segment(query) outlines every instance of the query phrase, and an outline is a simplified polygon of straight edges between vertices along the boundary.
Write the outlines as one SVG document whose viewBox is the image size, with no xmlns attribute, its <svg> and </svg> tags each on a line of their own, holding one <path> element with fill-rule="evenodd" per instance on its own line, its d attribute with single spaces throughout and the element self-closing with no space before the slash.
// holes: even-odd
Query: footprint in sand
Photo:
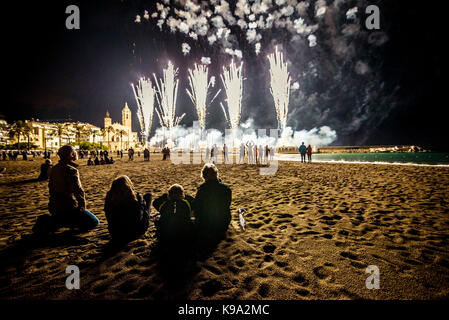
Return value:
<svg viewBox="0 0 449 320">
<path fill-rule="evenodd" d="M 200 287 L 204 296 L 209 297 L 213 295 L 219 291 L 224 289 L 223 284 L 219 281 L 215 279 L 212 279 L 202 284 Z"/>
<path fill-rule="evenodd" d="M 270 289 L 270 288 L 269 284 L 265 283 L 261 283 L 259 287 L 258 292 L 263 298 L 266 298 L 268 296 Z"/>
<path fill-rule="evenodd" d="M 333 278 L 332 277 L 333 273 L 338 269 L 332 264 L 330 263 L 325 263 L 324 265 L 316 267 L 313 270 L 313 272 L 319 279 L 324 280 L 331 282 L 332 282 Z"/>
<path fill-rule="evenodd" d="M 276 250 L 276 246 L 272 244 L 268 244 L 264 246 L 263 247 L 263 251 L 266 253 L 272 253 Z"/>
<path fill-rule="evenodd" d="M 299 272 L 294 276 L 293 281 L 294 281 L 302 286 L 307 286 L 309 285 L 309 281 L 305 276 L 305 275 L 300 272 Z"/>
<path fill-rule="evenodd" d="M 204 265 L 204 268 L 209 271 L 216 275 L 221 275 L 222 273 L 223 272 L 219 269 L 211 265 Z"/>
</svg>

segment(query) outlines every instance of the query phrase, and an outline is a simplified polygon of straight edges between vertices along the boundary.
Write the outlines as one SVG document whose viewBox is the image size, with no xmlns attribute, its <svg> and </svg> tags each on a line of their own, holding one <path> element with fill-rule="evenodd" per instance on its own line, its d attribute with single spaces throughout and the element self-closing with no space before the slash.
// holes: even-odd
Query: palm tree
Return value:
<svg viewBox="0 0 449 320">
<path fill-rule="evenodd" d="M 24 124 L 23 131 L 24 136 L 27 137 L 27 148 L 29 151 L 30 147 L 30 139 L 31 131 L 32 131 L 30 126 L 28 124 Z"/>
<path fill-rule="evenodd" d="M 106 129 L 108 140 L 108 150 L 110 150 L 110 141 L 109 136 L 110 138 L 110 133 L 114 133 L 115 131 L 113 127 L 111 126 L 107 127 Z"/>
<path fill-rule="evenodd" d="M 77 140 L 79 146 L 80 142 L 81 134 L 85 133 L 84 132 L 84 126 L 77 124 L 75 127 Z"/>
<path fill-rule="evenodd" d="M 60 123 L 59 122 L 56 126 L 56 133 L 59 139 L 59 147 L 63 146 L 62 145 L 62 136 L 65 134 L 66 130 L 66 126 L 64 124 Z"/>
<path fill-rule="evenodd" d="M 83 135 L 84 133 L 87 137 L 87 141 L 90 142 L 90 136 L 92 136 L 93 132 L 94 131 L 90 128 L 87 128 L 83 130 Z"/>
<path fill-rule="evenodd" d="M 121 144 L 120 143 L 121 149 L 122 150 L 123 150 L 122 145 L 123 139 L 123 135 L 127 136 L 127 132 L 124 130 L 122 129 L 117 132 L 120 136 L 120 140 Z"/>
<path fill-rule="evenodd" d="M 23 121 L 19 120 L 17 120 L 11 125 L 9 133 L 10 138 L 15 138 L 13 137 L 17 136 L 18 146 L 18 150 L 20 150 L 20 136 L 24 131 L 24 129 L 25 125 Z"/>
<path fill-rule="evenodd" d="M 102 137 L 101 146 L 101 150 L 102 148 L 103 143 L 105 136 L 106 138 L 106 128 L 105 130 L 104 128 L 100 130 L 100 136 Z"/>
</svg>

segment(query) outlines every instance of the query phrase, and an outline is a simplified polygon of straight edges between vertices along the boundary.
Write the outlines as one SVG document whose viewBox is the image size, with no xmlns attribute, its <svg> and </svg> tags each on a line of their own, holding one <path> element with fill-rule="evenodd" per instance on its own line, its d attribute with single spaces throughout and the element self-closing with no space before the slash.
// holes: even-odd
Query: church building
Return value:
<svg viewBox="0 0 449 320">
<path fill-rule="evenodd" d="M 108 146 L 108 150 L 113 151 L 122 150 L 126 150 L 130 148 L 136 148 L 136 145 L 139 141 L 137 132 L 132 131 L 132 115 L 131 111 L 126 102 L 122 112 L 122 119 L 121 123 L 115 122 L 113 124 L 109 112 L 106 113 L 106 117 L 104 119 L 104 128 L 106 132 L 106 136 L 103 138 L 104 144 Z"/>
</svg>

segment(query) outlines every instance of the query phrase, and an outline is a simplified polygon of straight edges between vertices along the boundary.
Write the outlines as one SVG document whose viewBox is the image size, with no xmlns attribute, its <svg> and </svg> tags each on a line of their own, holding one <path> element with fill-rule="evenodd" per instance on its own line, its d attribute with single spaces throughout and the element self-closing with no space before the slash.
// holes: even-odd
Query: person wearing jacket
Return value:
<svg viewBox="0 0 449 320">
<path fill-rule="evenodd" d="M 108 223 L 108 229 L 111 236 L 114 241 L 125 242 L 138 238 L 146 232 L 149 226 L 149 214 L 151 202 L 151 194 L 147 193 L 143 196 L 136 192 L 132 183 L 128 176 L 124 175 L 114 180 L 106 196 L 104 209 Z"/>
<path fill-rule="evenodd" d="M 204 165 L 200 175 L 205 182 L 198 188 L 194 203 L 194 207 L 195 223 L 199 237 L 214 238 L 223 238 L 227 231 L 231 218 L 230 206 L 232 198 L 232 192 L 230 188 L 219 180 L 218 170 L 214 164 L 208 163 Z"/>
<path fill-rule="evenodd" d="M 182 186 L 178 184 L 174 184 L 169 188 L 168 193 L 166 193 L 154 200 L 153 205 L 156 210 L 160 213 L 160 218 L 155 223 L 157 236 L 161 243 L 168 244 L 177 244 L 182 245 L 191 242 L 193 235 L 193 225 L 191 217 L 192 215 L 193 197 L 186 195 Z"/>
<path fill-rule="evenodd" d="M 304 144 L 304 142 L 302 142 L 301 146 L 299 148 L 299 152 L 301 155 L 301 162 L 306 162 L 306 158 L 307 148 Z"/>
<path fill-rule="evenodd" d="M 94 228 L 99 225 L 99 221 L 96 216 L 86 209 L 86 203 L 84 191 L 81 184 L 78 171 L 75 167 L 79 166 L 74 162 L 77 158 L 77 154 L 72 146 L 66 145 L 59 149 L 58 154 L 60 161 L 51 169 L 49 180 L 49 192 L 50 196 L 49 203 L 49 210 L 53 220 L 55 229 L 62 226 L 67 227 L 79 228 L 83 231 L 87 231 Z"/>
</svg>

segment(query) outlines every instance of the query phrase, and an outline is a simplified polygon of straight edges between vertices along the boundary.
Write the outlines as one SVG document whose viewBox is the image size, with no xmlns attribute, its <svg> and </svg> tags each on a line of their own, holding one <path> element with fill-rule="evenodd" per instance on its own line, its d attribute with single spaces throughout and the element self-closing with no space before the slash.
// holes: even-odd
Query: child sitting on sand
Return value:
<svg viewBox="0 0 449 320">
<path fill-rule="evenodd" d="M 155 222 L 156 228 L 156 233 L 158 238 L 162 243 L 170 245 L 171 244 L 181 245 L 190 243 L 193 235 L 193 224 L 191 218 L 192 211 L 193 197 L 186 195 L 182 186 L 178 184 L 174 184 L 169 188 L 168 193 L 154 200 L 153 205 L 160 214 L 160 218 Z"/>
<path fill-rule="evenodd" d="M 144 234 L 147 230 L 149 226 L 149 210 L 151 203 L 151 194 L 147 193 L 142 197 L 140 194 L 134 191 L 134 187 L 129 177 L 123 175 L 114 180 L 106 197 L 104 209 L 108 223 L 108 229 L 113 240 L 125 242 L 136 238 Z"/>
<path fill-rule="evenodd" d="M 41 169 L 40 174 L 38 178 L 39 181 L 48 180 L 48 178 L 49 178 L 52 166 L 51 160 L 49 159 L 47 159 L 44 164 L 41 165 Z"/>
</svg>

